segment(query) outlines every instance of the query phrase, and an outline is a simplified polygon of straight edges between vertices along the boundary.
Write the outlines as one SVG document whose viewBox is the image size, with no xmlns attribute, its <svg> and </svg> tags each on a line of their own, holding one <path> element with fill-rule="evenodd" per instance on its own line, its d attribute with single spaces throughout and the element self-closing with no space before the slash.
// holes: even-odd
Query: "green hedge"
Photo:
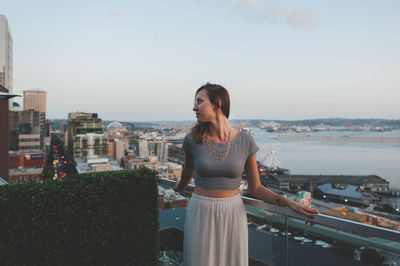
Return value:
<svg viewBox="0 0 400 266">
<path fill-rule="evenodd" d="M 146 169 L 141 169 L 136 171 L 119 171 L 74 175 L 58 181 L 47 180 L 42 184 L 35 182 L 7 185 L 0 187 L 0 259 L 1 265 L 151 265 L 157 265 L 158 247 L 158 231 L 157 186 L 158 180 L 156 172 Z"/>
</svg>

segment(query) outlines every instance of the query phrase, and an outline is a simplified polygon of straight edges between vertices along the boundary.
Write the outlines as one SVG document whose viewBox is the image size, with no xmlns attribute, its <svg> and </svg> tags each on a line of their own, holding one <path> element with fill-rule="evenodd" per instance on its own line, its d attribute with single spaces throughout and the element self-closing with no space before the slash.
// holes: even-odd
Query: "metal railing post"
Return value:
<svg viewBox="0 0 400 266">
<path fill-rule="evenodd" d="M 289 256 L 288 247 L 288 216 L 285 215 L 285 246 L 284 250 L 285 254 L 284 263 L 285 266 L 288 266 L 288 260 Z"/>
</svg>

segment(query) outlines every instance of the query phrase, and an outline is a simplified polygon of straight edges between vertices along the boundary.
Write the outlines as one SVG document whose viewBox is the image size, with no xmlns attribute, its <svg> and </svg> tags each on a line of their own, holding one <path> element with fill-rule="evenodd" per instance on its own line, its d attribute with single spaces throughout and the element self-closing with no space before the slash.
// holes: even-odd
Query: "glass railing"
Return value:
<svg viewBox="0 0 400 266">
<path fill-rule="evenodd" d="M 400 265 L 400 231 L 375 226 L 322 214 L 314 215 L 312 221 L 314 225 L 310 226 L 305 217 L 294 212 L 289 209 L 265 203 L 259 200 L 242 196 L 243 201 L 247 209 L 249 234 L 249 257 L 250 265 L 358 265 Z M 173 230 L 183 230 L 182 222 L 183 214 L 178 210 L 173 210 L 176 215 L 175 220 L 177 224 Z M 175 182 L 167 179 L 161 179 L 160 185 L 166 188 L 172 188 Z M 171 263 L 166 265 L 179 265 L 180 254 L 169 258 Z M 184 194 L 189 195 L 194 188 L 190 185 Z M 182 235 L 174 240 L 181 241 Z M 173 248 L 169 254 L 175 254 Z M 167 259 L 166 253 L 162 254 Z M 376 216 L 370 219 L 378 219 Z"/>
</svg>

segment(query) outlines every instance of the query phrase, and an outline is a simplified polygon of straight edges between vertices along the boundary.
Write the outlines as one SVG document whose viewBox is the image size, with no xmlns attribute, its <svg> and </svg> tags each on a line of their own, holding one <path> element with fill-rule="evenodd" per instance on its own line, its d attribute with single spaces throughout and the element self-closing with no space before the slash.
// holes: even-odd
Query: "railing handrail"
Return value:
<svg viewBox="0 0 400 266">
<path fill-rule="evenodd" d="M 304 216 L 294 212 L 290 209 L 285 207 L 281 207 L 264 202 L 260 200 L 251 198 L 249 197 L 241 196 L 244 204 L 282 215 L 292 217 L 303 220 L 310 221 L 320 224 L 342 229 L 346 231 L 350 231 L 362 235 L 366 235 L 391 240 L 396 242 L 400 242 L 400 231 L 393 230 L 385 228 L 379 227 L 357 222 L 340 218 L 322 214 L 313 214 L 313 219 L 310 219 Z M 166 185 L 173 186 L 176 181 L 163 178 L 160 178 L 160 182 Z M 189 190 L 195 187 L 192 185 L 188 185 Z"/>
</svg>

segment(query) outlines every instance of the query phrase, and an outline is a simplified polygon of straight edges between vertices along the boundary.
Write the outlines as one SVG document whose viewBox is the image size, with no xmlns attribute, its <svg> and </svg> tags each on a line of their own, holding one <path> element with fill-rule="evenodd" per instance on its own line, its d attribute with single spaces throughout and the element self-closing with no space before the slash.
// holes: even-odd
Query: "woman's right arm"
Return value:
<svg viewBox="0 0 400 266">
<path fill-rule="evenodd" d="M 174 187 L 174 190 L 178 192 L 180 192 L 184 191 L 184 190 L 192 178 L 194 174 L 194 169 L 193 158 L 190 154 L 186 152 L 185 155 L 185 163 L 182 172 L 181 178 L 178 180 L 177 181 Z"/>
</svg>

